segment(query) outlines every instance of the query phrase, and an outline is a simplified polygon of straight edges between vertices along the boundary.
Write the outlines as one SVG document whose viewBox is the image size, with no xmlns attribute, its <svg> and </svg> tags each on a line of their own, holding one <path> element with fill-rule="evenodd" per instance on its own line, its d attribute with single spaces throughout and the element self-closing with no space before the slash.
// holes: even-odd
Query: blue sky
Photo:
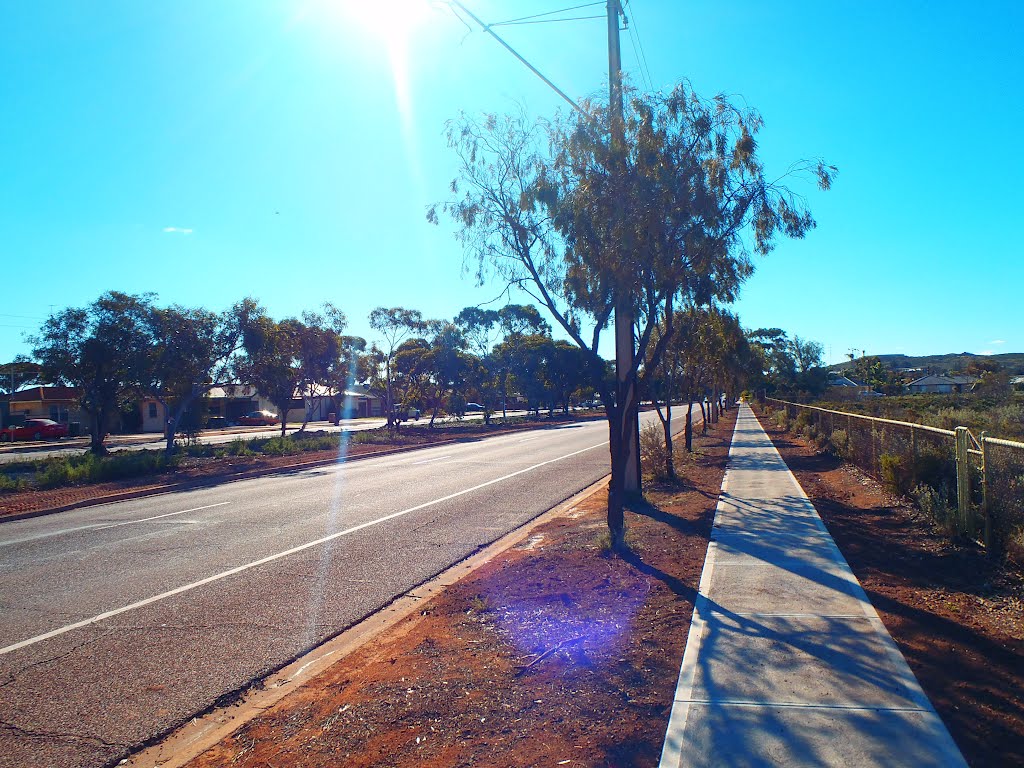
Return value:
<svg viewBox="0 0 1024 768">
<path fill-rule="evenodd" d="M 352 332 L 372 337 L 365 318 L 375 305 L 404 305 L 441 318 L 495 297 L 500 286 L 476 287 L 462 273 L 462 253 L 447 224 L 434 228 L 423 217 L 427 204 L 444 198 L 456 166 L 443 138 L 444 122 L 459 112 L 509 111 L 522 104 L 534 115 L 550 115 L 560 99 L 488 36 L 468 28 L 431 0 L 66 2 L 5 3 L 5 39 L 0 51 L 0 148 L 0 238 L 5 288 L 0 317 L 0 362 L 29 349 L 22 339 L 53 309 L 89 303 L 105 290 L 155 291 L 163 302 L 222 308 L 250 294 L 280 318 L 331 300 L 349 314 Z M 730 92 L 760 110 L 766 121 L 760 145 L 769 170 L 781 173 L 795 160 L 819 156 L 840 167 L 840 176 L 828 194 L 803 186 L 820 227 L 801 242 L 782 241 L 749 281 L 736 308 L 747 327 L 774 326 L 824 343 L 830 363 L 854 347 L 871 353 L 1024 352 L 1024 258 L 1018 234 L 1024 165 L 1017 138 L 1024 118 L 1024 58 L 1018 53 L 1024 6 L 1017 2 L 818 2 L 734 0 L 631 0 L 626 9 L 644 52 L 653 87 L 667 88 L 686 77 L 702 95 Z M 598 20 L 502 27 L 498 31 L 566 92 L 576 98 L 603 93 L 608 82 L 604 22 Z M 463 0 L 490 23 L 581 4 L 584 0 Z M 623 34 L 624 65 L 635 84 L 645 81 L 630 35 Z M 602 4 L 569 15 L 603 14 Z"/>
</svg>

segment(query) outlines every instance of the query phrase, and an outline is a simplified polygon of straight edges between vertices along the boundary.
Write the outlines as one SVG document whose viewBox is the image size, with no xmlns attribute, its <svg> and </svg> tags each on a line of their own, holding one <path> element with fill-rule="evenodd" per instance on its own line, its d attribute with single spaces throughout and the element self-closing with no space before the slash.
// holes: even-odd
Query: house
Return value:
<svg viewBox="0 0 1024 768">
<path fill-rule="evenodd" d="M 18 423 L 31 418 L 45 418 L 65 424 L 73 422 L 84 423 L 89 419 L 80 409 L 79 400 L 81 393 L 78 388 L 65 386 L 36 386 L 14 392 L 8 400 L 10 423 Z"/>
<path fill-rule="evenodd" d="M 955 375 L 946 376 L 940 375 L 929 375 L 920 378 L 907 385 L 907 392 L 914 394 L 930 393 L 949 394 L 967 392 L 971 391 L 978 380 L 976 377 Z"/>
<path fill-rule="evenodd" d="M 256 391 L 251 385 L 230 384 L 211 388 L 204 400 L 207 409 L 201 422 L 212 417 L 223 417 L 230 424 L 236 423 L 241 417 L 253 411 L 265 410 L 277 413 L 277 408 L 270 400 Z M 354 386 L 343 393 L 345 398 L 341 418 L 372 416 L 378 417 L 383 416 L 383 398 L 360 386 Z M 166 416 L 162 405 L 153 398 L 143 398 L 140 402 L 143 432 L 164 433 Z M 312 398 L 311 421 L 328 421 L 336 411 L 335 402 L 328 390 Z M 297 392 L 287 412 L 286 418 L 287 422 L 303 422 L 306 411 L 306 400 Z"/>
<path fill-rule="evenodd" d="M 269 400 L 259 395 L 252 386 L 239 384 L 230 384 L 211 388 L 202 401 L 206 405 L 207 411 L 201 421 L 204 425 L 207 418 L 214 417 L 223 417 L 230 423 L 234 423 L 241 417 L 253 411 L 262 410 L 277 411 Z M 140 401 L 142 420 L 142 431 L 163 433 L 167 417 L 163 407 L 157 400 L 147 396 Z"/>
<path fill-rule="evenodd" d="M 838 372 L 830 372 L 828 380 L 828 388 L 827 393 L 830 398 L 837 399 L 852 399 L 871 391 L 870 387 L 866 385 L 860 384 L 853 380 Z"/>
<path fill-rule="evenodd" d="M 384 398 L 372 392 L 366 386 L 354 385 L 343 392 L 344 397 L 343 418 L 384 417 Z"/>
</svg>

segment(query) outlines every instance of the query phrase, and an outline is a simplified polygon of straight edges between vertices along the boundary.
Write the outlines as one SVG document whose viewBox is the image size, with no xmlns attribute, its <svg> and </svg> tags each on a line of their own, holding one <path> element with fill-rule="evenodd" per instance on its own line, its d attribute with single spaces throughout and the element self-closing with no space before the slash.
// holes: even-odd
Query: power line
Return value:
<svg viewBox="0 0 1024 768">
<path fill-rule="evenodd" d="M 492 24 L 489 26 L 495 26 L 525 22 L 534 19 L 545 17 L 596 6 L 604 5 L 603 0 L 598 2 L 592 2 L 552 11 L 532 15 Z"/>
<path fill-rule="evenodd" d="M 554 19 L 545 19 L 530 21 L 512 21 L 493 23 L 489 25 L 490 27 L 501 26 L 510 26 L 568 22 L 585 20 L 602 19 L 607 18 L 603 15 L 592 15 L 588 16 L 569 17 Z"/>
<path fill-rule="evenodd" d="M 449 0 L 449 5 L 458 8 L 480 26 L 483 31 L 490 35 L 542 80 L 577 111 L 589 118 L 591 116 L 579 106 L 576 101 L 571 98 L 503 39 L 458 0 Z"/>
<path fill-rule="evenodd" d="M 644 69 L 637 39 L 631 26 L 627 26 L 628 35 L 632 49 L 636 58 L 641 77 L 649 91 L 654 89 L 649 75 Z"/>
<path fill-rule="evenodd" d="M 635 15 L 632 16 L 631 37 L 635 31 L 636 44 L 639 48 L 639 60 L 645 72 L 650 89 L 654 91 L 653 81 L 650 72 L 644 47 L 641 38 L 637 22 Z M 631 8 L 631 0 L 627 0 L 627 6 Z"/>
</svg>

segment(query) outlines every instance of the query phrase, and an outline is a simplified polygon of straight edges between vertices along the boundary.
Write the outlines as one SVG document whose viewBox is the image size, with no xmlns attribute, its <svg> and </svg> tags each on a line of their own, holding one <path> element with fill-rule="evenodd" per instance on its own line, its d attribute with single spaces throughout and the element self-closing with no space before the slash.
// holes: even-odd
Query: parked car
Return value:
<svg viewBox="0 0 1024 768">
<path fill-rule="evenodd" d="M 212 416 L 207 419 L 205 428 L 209 429 L 222 428 L 229 426 L 227 418 L 222 416 Z"/>
<path fill-rule="evenodd" d="M 484 410 L 484 406 L 478 403 L 473 402 L 469 402 L 465 404 L 465 412 L 480 412 Z"/>
<path fill-rule="evenodd" d="M 419 409 L 412 406 L 396 406 L 394 412 L 393 418 L 400 422 L 409 419 L 417 420 L 421 417 L 421 412 Z"/>
<path fill-rule="evenodd" d="M 23 424 L 9 426 L 0 433 L 0 440 L 6 441 L 23 440 L 33 440 L 38 441 L 46 439 L 59 439 L 68 436 L 68 426 L 49 419 L 28 419 Z"/>
<path fill-rule="evenodd" d="M 253 411 L 238 419 L 238 424 L 245 426 L 268 426 L 278 424 L 280 420 L 273 412 L 262 410 L 260 411 Z"/>
</svg>

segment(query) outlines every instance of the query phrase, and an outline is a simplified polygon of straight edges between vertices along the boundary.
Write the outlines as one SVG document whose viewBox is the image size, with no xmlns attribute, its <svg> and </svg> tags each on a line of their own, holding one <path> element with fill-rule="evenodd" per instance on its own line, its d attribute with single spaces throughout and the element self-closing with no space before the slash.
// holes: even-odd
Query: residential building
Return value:
<svg viewBox="0 0 1024 768">
<path fill-rule="evenodd" d="M 212 388 L 204 399 L 206 412 L 202 421 L 212 417 L 223 417 L 230 424 L 236 423 L 239 418 L 253 411 L 265 410 L 277 413 L 277 408 L 270 400 L 256 391 L 253 386 L 241 384 L 231 384 Z M 383 398 L 360 386 L 354 386 L 344 393 L 345 399 L 341 418 L 372 417 L 383 417 Z M 164 432 L 167 417 L 162 405 L 153 398 L 143 398 L 140 402 L 143 432 Z M 312 398 L 312 421 L 330 420 L 335 411 L 334 399 L 328 393 Z M 306 400 L 298 393 L 293 400 L 286 416 L 287 422 L 303 422 L 306 410 Z"/>
<path fill-rule="evenodd" d="M 907 392 L 914 394 L 930 393 L 945 394 L 961 393 L 971 391 L 978 380 L 977 377 L 953 375 L 948 376 L 940 375 L 929 375 L 920 378 L 907 385 Z"/>
<path fill-rule="evenodd" d="M 8 400 L 10 423 L 18 423 L 31 418 L 44 418 L 63 423 L 85 423 L 88 419 L 79 406 L 80 390 L 74 387 L 62 386 L 35 386 L 14 392 Z"/>
</svg>

